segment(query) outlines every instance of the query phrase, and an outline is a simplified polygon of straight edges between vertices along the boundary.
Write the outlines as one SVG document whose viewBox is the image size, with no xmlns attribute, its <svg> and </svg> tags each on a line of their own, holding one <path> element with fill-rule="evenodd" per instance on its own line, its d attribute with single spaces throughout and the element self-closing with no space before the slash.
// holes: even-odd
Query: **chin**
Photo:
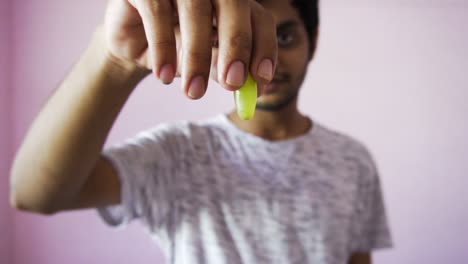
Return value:
<svg viewBox="0 0 468 264">
<path fill-rule="evenodd" d="M 258 98 L 257 103 L 257 108 L 268 108 L 273 107 L 276 105 L 280 104 L 282 100 L 280 99 L 282 98 L 278 98 L 264 97 L 262 94 L 262 96 Z"/>
<path fill-rule="evenodd" d="M 269 111 L 278 111 L 289 105 L 294 102 L 298 94 L 297 91 L 296 93 L 286 94 L 274 93 L 264 94 L 258 98 L 257 102 L 257 106 L 256 109 L 258 110 Z"/>
<path fill-rule="evenodd" d="M 284 100 L 264 100 L 260 101 L 260 99 L 257 103 L 256 110 L 265 111 L 277 111 L 281 110 L 285 107 L 292 103 L 292 100 L 288 100 L 282 99 Z"/>
</svg>

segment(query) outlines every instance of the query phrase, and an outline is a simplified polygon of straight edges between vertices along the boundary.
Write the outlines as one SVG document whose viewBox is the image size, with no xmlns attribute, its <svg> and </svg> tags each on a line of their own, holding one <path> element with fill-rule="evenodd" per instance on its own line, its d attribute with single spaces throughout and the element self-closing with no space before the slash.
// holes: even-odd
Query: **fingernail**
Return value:
<svg viewBox="0 0 468 264">
<path fill-rule="evenodd" d="M 173 68 L 172 65 L 168 64 L 167 64 L 163 66 L 160 71 L 159 77 L 162 81 L 165 84 L 169 84 L 173 81 L 175 73 Z"/>
<path fill-rule="evenodd" d="M 241 61 L 237 61 L 233 63 L 232 63 L 228 71 L 227 78 L 226 80 L 227 84 L 234 86 L 239 87 L 243 85 L 245 81 L 245 69 L 244 65 Z"/>
<path fill-rule="evenodd" d="M 264 59 L 260 64 L 258 68 L 257 75 L 266 80 L 271 81 L 273 77 L 273 65 L 272 61 L 268 59 Z"/>
<path fill-rule="evenodd" d="M 191 80 L 189 87 L 188 94 L 192 99 L 197 99 L 203 96 L 203 95 L 205 91 L 205 85 L 204 78 L 201 76 L 197 76 Z"/>
</svg>

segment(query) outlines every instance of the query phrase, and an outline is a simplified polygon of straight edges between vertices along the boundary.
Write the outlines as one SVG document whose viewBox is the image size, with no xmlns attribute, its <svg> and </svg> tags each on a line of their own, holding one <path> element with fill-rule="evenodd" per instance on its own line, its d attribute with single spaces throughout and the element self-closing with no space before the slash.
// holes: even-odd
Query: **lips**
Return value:
<svg viewBox="0 0 468 264">
<path fill-rule="evenodd" d="M 275 92 L 279 88 L 278 84 L 272 81 L 270 84 L 265 85 L 263 89 L 263 93 L 270 93 Z"/>
<path fill-rule="evenodd" d="M 290 78 L 288 77 L 290 76 L 284 73 L 276 72 L 276 74 L 274 76 L 273 81 L 272 79 L 271 83 L 283 83 L 288 82 Z"/>
<path fill-rule="evenodd" d="M 263 90 L 264 93 L 271 93 L 277 91 L 282 83 L 286 83 L 288 80 L 288 78 L 284 75 L 275 75 L 275 77 L 269 84 L 265 85 L 264 89 Z"/>
</svg>

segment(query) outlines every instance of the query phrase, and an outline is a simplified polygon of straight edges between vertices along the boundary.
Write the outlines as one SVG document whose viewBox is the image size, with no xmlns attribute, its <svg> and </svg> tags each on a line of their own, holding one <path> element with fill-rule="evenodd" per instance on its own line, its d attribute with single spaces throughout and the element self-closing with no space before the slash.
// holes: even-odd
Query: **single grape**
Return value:
<svg viewBox="0 0 468 264">
<path fill-rule="evenodd" d="M 244 120 L 248 120 L 252 118 L 254 114 L 256 106 L 257 98 L 257 84 L 249 72 L 247 79 L 242 87 L 238 90 L 234 91 L 234 97 L 235 103 L 239 117 Z"/>
</svg>

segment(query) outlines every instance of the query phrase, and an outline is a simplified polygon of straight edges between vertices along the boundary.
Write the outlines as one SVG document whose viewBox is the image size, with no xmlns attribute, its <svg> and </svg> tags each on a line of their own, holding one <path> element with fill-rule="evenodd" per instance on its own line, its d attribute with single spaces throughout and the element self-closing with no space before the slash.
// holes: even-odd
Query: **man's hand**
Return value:
<svg viewBox="0 0 468 264">
<path fill-rule="evenodd" d="M 204 96 L 211 69 L 211 77 L 228 90 L 236 90 L 244 83 L 249 70 L 260 87 L 272 80 L 277 58 L 276 26 L 273 16 L 254 0 L 110 0 L 106 15 L 105 26 L 107 47 L 110 54 L 121 64 L 136 64 L 151 71 L 164 83 L 170 83 L 176 75 L 182 75 L 182 87 L 185 94 L 194 100 Z M 212 47 L 213 39 L 217 39 L 218 47 Z"/>
</svg>

